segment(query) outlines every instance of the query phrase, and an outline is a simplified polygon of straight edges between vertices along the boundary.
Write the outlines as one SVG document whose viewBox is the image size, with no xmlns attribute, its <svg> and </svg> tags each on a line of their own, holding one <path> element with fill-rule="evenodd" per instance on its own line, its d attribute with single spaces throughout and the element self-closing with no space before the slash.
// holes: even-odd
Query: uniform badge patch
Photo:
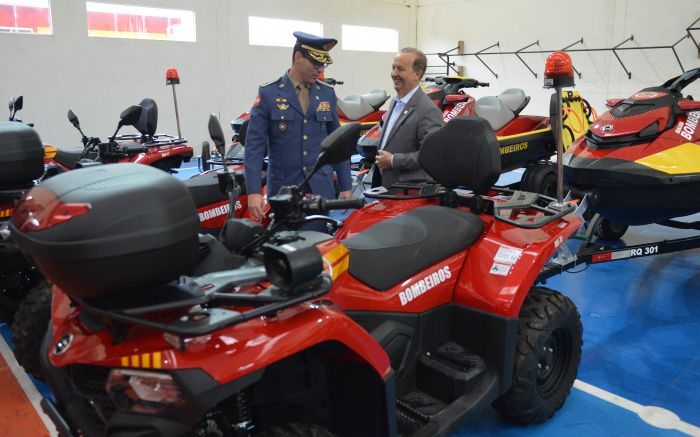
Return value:
<svg viewBox="0 0 700 437">
<path fill-rule="evenodd" d="M 285 103 L 278 103 L 277 106 L 280 110 L 286 110 L 288 109 L 290 105 Z"/>
<path fill-rule="evenodd" d="M 260 96 L 259 94 L 256 98 L 253 106 L 259 106 L 260 102 Z"/>
<path fill-rule="evenodd" d="M 275 99 L 277 101 L 275 102 L 283 103 L 287 102 L 287 99 L 285 98 L 279 97 Z"/>
<path fill-rule="evenodd" d="M 326 112 L 330 111 L 330 102 L 326 101 L 321 101 L 318 106 L 317 109 L 317 111 L 326 111 Z"/>
<path fill-rule="evenodd" d="M 280 123 L 279 123 L 278 127 L 281 132 L 285 132 L 287 128 L 287 127 L 286 123 L 282 122 Z"/>
</svg>

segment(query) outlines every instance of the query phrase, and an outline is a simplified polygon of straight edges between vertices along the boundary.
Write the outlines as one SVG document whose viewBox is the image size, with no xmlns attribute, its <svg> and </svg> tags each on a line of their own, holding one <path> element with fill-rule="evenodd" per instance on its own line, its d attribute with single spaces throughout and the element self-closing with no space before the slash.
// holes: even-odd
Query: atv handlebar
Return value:
<svg viewBox="0 0 700 437">
<path fill-rule="evenodd" d="M 313 199 L 310 204 L 305 205 L 304 210 L 307 212 L 327 212 L 333 210 L 358 209 L 364 205 L 364 200 L 359 198 L 345 199 L 336 199 L 338 200 L 321 198 L 319 199 Z"/>
</svg>

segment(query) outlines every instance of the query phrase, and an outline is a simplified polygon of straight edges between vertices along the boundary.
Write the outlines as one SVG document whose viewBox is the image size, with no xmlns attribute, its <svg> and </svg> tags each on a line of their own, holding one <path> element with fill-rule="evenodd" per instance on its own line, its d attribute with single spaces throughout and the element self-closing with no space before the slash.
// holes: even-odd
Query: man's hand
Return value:
<svg viewBox="0 0 700 437">
<path fill-rule="evenodd" d="M 352 197 L 352 191 L 350 190 L 346 191 L 341 191 L 339 194 L 338 198 L 341 199 L 351 199 Z"/>
<path fill-rule="evenodd" d="M 251 215 L 256 221 L 260 221 L 264 218 L 263 205 L 263 198 L 261 194 L 248 194 L 248 209 Z"/>
<path fill-rule="evenodd" d="M 392 169 L 392 153 L 382 150 L 378 152 L 376 157 L 375 162 L 378 167 L 383 170 Z"/>
</svg>

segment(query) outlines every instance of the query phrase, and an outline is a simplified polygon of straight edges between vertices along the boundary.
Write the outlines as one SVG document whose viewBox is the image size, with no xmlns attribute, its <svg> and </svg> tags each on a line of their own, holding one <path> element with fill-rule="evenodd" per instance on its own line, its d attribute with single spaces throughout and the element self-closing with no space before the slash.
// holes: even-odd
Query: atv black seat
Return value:
<svg viewBox="0 0 700 437">
<path fill-rule="evenodd" d="M 467 248 L 478 238 L 483 229 L 483 224 L 477 215 L 459 210 L 440 206 L 424 206 L 379 223 L 343 241 L 350 253 L 350 261 L 349 272 L 353 277 L 376 290 L 384 291 L 438 262 Z"/>
<path fill-rule="evenodd" d="M 142 108 L 141 114 L 138 121 L 134 126 L 141 135 L 151 137 L 155 134 L 157 126 L 158 116 L 158 111 L 156 102 L 153 99 L 145 98 L 139 104 Z"/>
<path fill-rule="evenodd" d="M 83 150 L 67 151 L 59 149 L 55 155 L 54 160 L 61 165 L 69 169 L 74 169 L 77 162 L 83 157 Z"/>
<path fill-rule="evenodd" d="M 500 178 L 501 164 L 499 146 L 495 134 L 486 120 L 476 117 L 456 117 L 439 129 L 429 134 L 425 139 L 419 154 L 419 163 L 427 173 L 443 186 L 450 188 L 463 187 L 471 190 L 478 194 L 484 194 Z"/>
<path fill-rule="evenodd" d="M 213 173 L 202 174 L 183 181 L 186 187 L 189 191 L 197 208 L 219 202 L 227 199 L 226 195 L 222 192 L 219 186 L 217 174 L 212 172 Z"/>
</svg>

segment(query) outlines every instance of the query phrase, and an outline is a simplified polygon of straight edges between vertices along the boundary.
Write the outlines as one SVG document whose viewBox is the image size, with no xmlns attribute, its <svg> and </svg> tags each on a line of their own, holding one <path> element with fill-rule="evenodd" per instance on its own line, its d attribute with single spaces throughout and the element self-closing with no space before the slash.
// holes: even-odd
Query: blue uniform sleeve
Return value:
<svg viewBox="0 0 700 437">
<path fill-rule="evenodd" d="M 263 161 L 268 149 L 269 113 L 266 103 L 266 99 L 263 98 L 263 89 L 259 87 L 258 94 L 258 100 L 252 109 L 244 146 L 245 146 L 244 157 L 246 186 L 248 194 L 260 194 L 262 189 L 262 173 Z"/>
<path fill-rule="evenodd" d="M 333 168 L 336 174 L 340 189 L 340 191 L 347 191 L 352 189 L 352 180 L 350 172 L 350 160 L 347 160 L 340 163 L 334 164 Z M 338 128 L 340 124 L 337 112 L 335 92 L 332 90 L 331 108 L 332 120 L 328 125 L 328 130 L 329 134 Z"/>
</svg>

